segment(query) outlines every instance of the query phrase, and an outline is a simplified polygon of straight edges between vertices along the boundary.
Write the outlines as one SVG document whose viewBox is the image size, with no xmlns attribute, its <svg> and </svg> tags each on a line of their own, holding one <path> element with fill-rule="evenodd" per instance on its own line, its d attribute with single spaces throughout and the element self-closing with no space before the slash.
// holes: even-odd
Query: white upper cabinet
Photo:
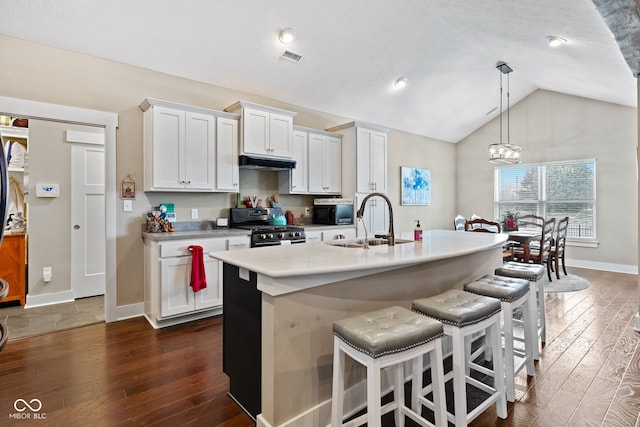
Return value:
<svg viewBox="0 0 640 427">
<path fill-rule="evenodd" d="M 221 117 L 217 117 L 217 135 L 216 154 L 216 186 L 217 190 L 231 192 L 239 192 L 239 186 L 238 147 L 238 120 Z"/>
<path fill-rule="evenodd" d="M 288 171 L 278 171 L 279 192 L 285 194 L 308 194 L 308 132 L 294 129 L 293 134 L 293 158 L 296 162 L 296 167 Z"/>
<path fill-rule="evenodd" d="M 341 138 L 322 134 L 317 134 L 309 133 L 309 193 L 316 194 L 321 194 L 325 193 L 334 194 L 341 194 L 342 157 Z"/>
<path fill-rule="evenodd" d="M 387 193 L 387 128 L 371 124 L 359 122 L 351 122 L 328 129 L 328 131 L 342 133 L 342 193 L 344 197 L 352 197 L 356 194 L 366 194 L 374 192 Z"/>
<path fill-rule="evenodd" d="M 239 116 L 207 109 L 152 99 L 146 99 L 139 107 L 144 111 L 144 191 L 196 191 L 201 192 L 224 191 L 237 191 L 237 171 L 238 165 L 237 151 L 237 125 Z"/>
<path fill-rule="evenodd" d="M 293 158 L 293 118 L 297 113 L 243 101 L 239 101 L 224 110 L 230 112 L 236 112 L 241 115 L 240 134 L 240 154 L 268 157 Z"/>
<path fill-rule="evenodd" d="M 293 194 L 341 194 L 342 174 L 342 158 L 341 135 L 320 130 L 298 126 L 294 126 L 294 160 L 296 160 L 296 167 L 290 171 L 279 171 L 279 192 Z"/>
<path fill-rule="evenodd" d="M 356 154 L 357 162 L 356 167 L 357 173 L 356 192 L 361 193 L 368 193 L 375 192 L 386 193 L 387 189 L 387 137 L 386 133 L 362 127 L 358 127 L 356 141 Z"/>
</svg>

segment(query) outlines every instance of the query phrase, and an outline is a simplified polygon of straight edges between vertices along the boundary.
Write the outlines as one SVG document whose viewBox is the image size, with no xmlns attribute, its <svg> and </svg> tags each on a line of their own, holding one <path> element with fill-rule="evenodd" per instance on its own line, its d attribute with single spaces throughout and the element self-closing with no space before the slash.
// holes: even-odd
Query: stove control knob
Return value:
<svg viewBox="0 0 640 427">
<path fill-rule="evenodd" d="M 273 239 L 274 235 L 273 237 L 273 234 L 269 234 L 266 236 L 270 239 Z"/>
<path fill-rule="evenodd" d="M 294 231 L 294 236 L 298 237 L 302 234 L 298 231 L 296 231 L 295 233 Z"/>
<path fill-rule="evenodd" d="M 259 237 L 259 239 L 263 240 L 267 237 L 263 234 L 260 234 Z"/>
<path fill-rule="evenodd" d="M 279 233 L 278 236 L 280 239 L 284 238 L 284 233 Z"/>
</svg>

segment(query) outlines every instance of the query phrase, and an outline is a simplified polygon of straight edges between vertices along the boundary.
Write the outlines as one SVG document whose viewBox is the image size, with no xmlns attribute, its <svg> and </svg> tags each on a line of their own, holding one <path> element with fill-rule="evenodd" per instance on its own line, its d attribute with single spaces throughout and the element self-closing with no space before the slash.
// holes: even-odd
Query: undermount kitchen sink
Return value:
<svg viewBox="0 0 640 427">
<path fill-rule="evenodd" d="M 340 242 L 332 241 L 334 242 L 328 242 L 327 244 L 334 246 L 350 248 L 364 248 L 364 239 L 359 239 L 354 241 Z M 380 238 L 373 238 L 368 240 L 369 246 L 373 246 L 388 245 L 388 240 Z M 395 245 L 414 242 L 413 240 L 395 239 Z"/>
</svg>

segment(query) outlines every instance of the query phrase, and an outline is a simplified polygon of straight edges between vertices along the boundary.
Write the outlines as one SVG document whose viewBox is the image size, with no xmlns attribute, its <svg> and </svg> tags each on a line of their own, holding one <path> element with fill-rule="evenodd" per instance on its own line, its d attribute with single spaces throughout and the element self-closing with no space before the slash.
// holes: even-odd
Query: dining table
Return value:
<svg viewBox="0 0 640 427">
<path fill-rule="evenodd" d="M 507 241 L 513 241 L 517 242 L 522 247 L 523 251 L 523 261 L 528 264 L 530 255 L 530 243 L 533 241 L 540 240 L 542 232 L 542 229 L 538 230 L 534 229 L 521 229 L 523 230 L 503 231 L 509 236 Z"/>
</svg>

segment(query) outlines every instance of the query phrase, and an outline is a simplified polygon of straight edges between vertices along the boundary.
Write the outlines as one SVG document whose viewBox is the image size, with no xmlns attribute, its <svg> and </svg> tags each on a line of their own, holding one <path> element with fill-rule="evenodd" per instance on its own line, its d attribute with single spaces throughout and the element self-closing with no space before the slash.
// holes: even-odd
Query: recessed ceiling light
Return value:
<svg viewBox="0 0 640 427">
<path fill-rule="evenodd" d="M 401 88 L 405 87 L 408 81 L 409 80 L 405 77 L 399 77 L 394 83 L 395 87 L 397 88 Z"/>
<path fill-rule="evenodd" d="M 549 45 L 549 46 L 553 47 L 557 47 L 567 43 L 567 40 L 561 37 L 555 36 L 549 36 L 547 37 Z"/>
<path fill-rule="evenodd" d="M 294 39 L 295 38 L 295 34 L 291 28 L 285 28 L 279 32 L 279 39 L 283 44 L 287 44 L 291 43 Z"/>
</svg>

